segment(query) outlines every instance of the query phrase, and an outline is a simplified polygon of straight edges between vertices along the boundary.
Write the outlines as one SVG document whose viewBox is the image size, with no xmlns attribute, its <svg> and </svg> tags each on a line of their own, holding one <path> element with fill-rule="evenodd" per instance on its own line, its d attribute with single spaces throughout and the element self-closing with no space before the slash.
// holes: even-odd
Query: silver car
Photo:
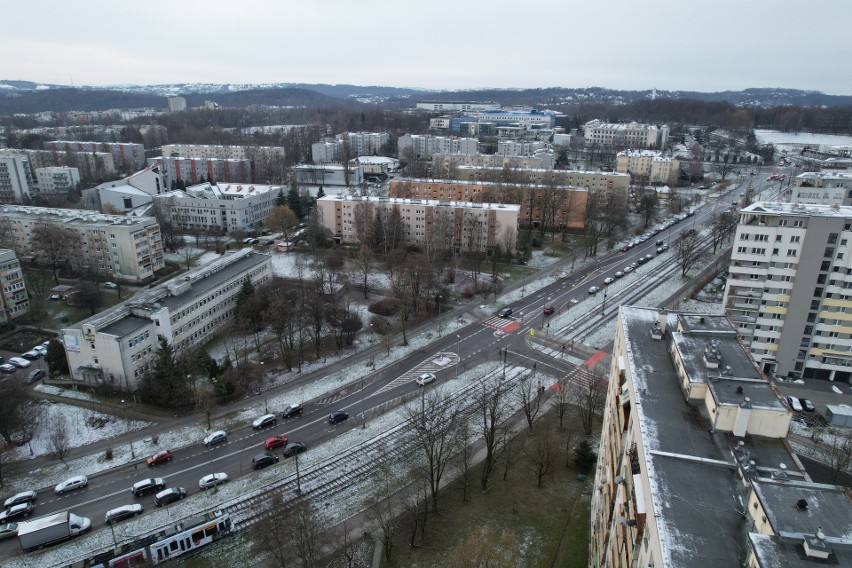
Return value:
<svg viewBox="0 0 852 568">
<path fill-rule="evenodd" d="M 214 487 L 221 484 L 226 483 L 229 479 L 228 475 L 223 472 L 206 475 L 199 480 L 199 486 L 202 490 Z"/>
<path fill-rule="evenodd" d="M 68 491 L 74 490 L 80 488 L 85 488 L 88 484 L 87 476 L 74 476 L 56 485 L 54 490 L 56 494 L 61 495 Z"/>
<path fill-rule="evenodd" d="M 212 446 L 217 444 L 222 443 L 227 441 L 227 433 L 222 430 L 212 432 L 204 438 L 203 443 L 208 446 Z"/>
</svg>

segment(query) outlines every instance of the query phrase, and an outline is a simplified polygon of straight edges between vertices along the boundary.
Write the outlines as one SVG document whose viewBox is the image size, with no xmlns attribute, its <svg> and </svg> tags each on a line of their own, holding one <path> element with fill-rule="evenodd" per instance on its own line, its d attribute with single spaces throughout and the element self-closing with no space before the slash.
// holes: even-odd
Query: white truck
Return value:
<svg viewBox="0 0 852 568">
<path fill-rule="evenodd" d="M 80 535 L 92 529 L 90 518 L 80 517 L 68 511 L 62 511 L 24 522 L 18 523 L 18 536 L 21 547 L 25 552 Z"/>
</svg>

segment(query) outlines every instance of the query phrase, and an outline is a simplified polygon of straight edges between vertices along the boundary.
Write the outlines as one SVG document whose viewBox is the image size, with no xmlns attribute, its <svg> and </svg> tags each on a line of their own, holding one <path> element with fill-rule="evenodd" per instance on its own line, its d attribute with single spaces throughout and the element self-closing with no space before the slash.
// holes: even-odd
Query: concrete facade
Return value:
<svg viewBox="0 0 852 568">
<path fill-rule="evenodd" d="M 645 180 L 651 184 L 664 184 L 673 185 L 678 182 L 680 171 L 680 160 L 664 155 L 660 152 L 648 150 L 629 150 L 624 152 L 619 152 L 616 157 L 616 171 L 622 173 L 628 173 Z"/>
<path fill-rule="evenodd" d="M 293 168 L 293 174 L 297 183 L 302 185 L 325 186 L 357 186 L 363 182 L 364 178 L 364 173 L 362 168 L 358 166 L 350 166 L 348 169 L 348 180 L 346 169 L 341 165 L 324 164 L 320 165 L 306 165 L 298 165 Z"/>
<path fill-rule="evenodd" d="M 852 173 L 842 172 L 805 172 L 795 177 L 795 184 L 791 192 L 790 202 L 797 203 L 848 206 L 852 205 Z"/>
<path fill-rule="evenodd" d="M 464 138 L 407 134 L 399 137 L 397 143 L 399 156 L 403 159 L 410 157 L 417 159 L 428 159 L 434 154 L 450 154 L 473 155 L 478 154 L 479 141 L 473 138 Z"/>
<path fill-rule="evenodd" d="M 30 305 L 28 293 L 19 261 L 14 250 L 0 249 L 0 283 L 2 283 L 2 291 L 0 291 L 0 307 L 2 311 L 0 315 L 0 323 L 4 324 L 27 313 Z"/>
<path fill-rule="evenodd" d="M 0 156 L 0 203 L 28 203 L 33 193 L 33 180 L 28 158 L 24 154 L 2 152 Z"/>
<path fill-rule="evenodd" d="M 80 182 L 80 173 L 78 168 L 62 166 L 58 167 L 36 168 L 35 172 L 38 183 L 39 194 L 65 194 L 70 190 L 77 187 Z"/>
<path fill-rule="evenodd" d="M 73 153 L 90 153 L 105 152 L 111 154 L 114 162 L 120 169 L 134 171 L 145 167 L 145 153 L 143 144 L 129 143 L 82 141 L 51 141 L 44 144 L 45 149 L 60 153 L 64 152 Z"/>
<path fill-rule="evenodd" d="M 635 123 L 606 123 L 596 119 L 585 123 L 584 128 L 585 145 L 595 145 L 610 148 L 615 148 L 665 149 L 668 143 L 669 127 Z"/>
</svg>

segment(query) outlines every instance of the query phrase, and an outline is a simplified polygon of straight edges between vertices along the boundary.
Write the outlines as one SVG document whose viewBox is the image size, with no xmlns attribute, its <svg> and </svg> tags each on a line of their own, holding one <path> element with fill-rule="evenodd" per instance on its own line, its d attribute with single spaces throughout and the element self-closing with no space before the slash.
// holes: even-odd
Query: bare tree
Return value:
<svg viewBox="0 0 852 568">
<path fill-rule="evenodd" d="M 637 205 L 637 212 L 641 217 L 643 221 L 643 228 L 647 229 L 656 216 L 659 204 L 659 200 L 655 191 L 651 190 L 652 191 L 643 191 L 641 196 Z"/>
<path fill-rule="evenodd" d="M 538 436 L 526 450 L 525 455 L 529 461 L 530 467 L 536 478 L 538 488 L 541 488 L 543 482 L 543 478 L 551 468 L 554 458 L 552 434 L 549 429 L 542 435 Z"/>
<path fill-rule="evenodd" d="M 294 557 L 291 539 L 293 532 L 290 519 L 280 512 L 287 506 L 280 492 L 275 492 L 268 501 L 269 505 L 263 516 L 263 522 L 255 522 L 250 530 L 252 538 L 252 547 L 257 553 L 270 556 L 275 567 L 284 568 L 296 565 Z"/>
<path fill-rule="evenodd" d="M 390 498 L 380 499 L 369 508 L 368 513 L 368 517 L 378 528 L 380 540 L 383 546 L 383 550 L 386 561 L 390 562 L 392 558 L 395 539 L 399 526 L 399 521 Z"/>
<path fill-rule="evenodd" d="M 373 272 L 375 260 L 374 254 L 366 244 L 362 244 L 358 252 L 355 262 L 357 276 L 362 284 L 364 299 L 368 299 L 369 295 L 369 277 Z"/>
<path fill-rule="evenodd" d="M 428 487 L 426 483 L 414 484 L 412 489 L 405 497 L 403 501 L 403 505 L 410 522 L 411 528 L 411 532 L 409 542 L 410 546 L 416 546 L 418 531 L 420 534 L 421 543 L 425 538 L 425 530 L 429 515 L 428 494 Z"/>
<path fill-rule="evenodd" d="M 293 546 L 301 562 L 301 566 L 308 568 L 317 568 L 320 557 L 321 537 L 321 526 L 315 509 L 311 501 L 306 498 L 300 498 L 290 510 L 287 517 L 291 526 Z"/>
<path fill-rule="evenodd" d="M 852 469 L 852 437 L 846 429 L 829 427 L 825 429 L 818 435 L 819 441 L 819 450 L 830 470 L 832 483 L 837 483 L 841 473 L 848 472 Z"/>
<path fill-rule="evenodd" d="M 281 232 L 285 243 L 285 247 L 289 253 L 290 240 L 290 236 L 293 230 L 297 227 L 299 222 L 297 216 L 288 205 L 284 204 L 275 207 L 271 209 L 265 220 L 265 225 L 270 231 Z"/>
<path fill-rule="evenodd" d="M 20 440 L 18 436 L 35 417 L 38 413 L 37 405 L 31 403 L 24 382 L 20 380 L 16 381 L 8 380 L 0 383 L 0 436 L 7 444 L 11 445 Z"/>
<path fill-rule="evenodd" d="M 449 568 L 478 568 L 482 567 L 495 568 L 512 568 L 522 565 L 521 548 L 520 544 L 512 533 L 506 530 L 497 533 L 493 528 L 485 526 L 476 528 L 463 540 L 452 549 L 447 560 Z"/>
<path fill-rule="evenodd" d="M 516 393 L 518 399 L 522 406 L 530 433 L 533 433 L 533 424 L 540 412 L 543 398 L 540 382 L 536 383 L 536 369 L 534 365 L 534 369 L 530 373 L 526 373 L 521 378 Z"/>
<path fill-rule="evenodd" d="M 509 413 L 509 408 L 507 402 L 508 386 L 496 376 L 488 380 L 482 380 L 480 384 L 481 389 L 477 396 L 477 409 L 481 421 L 480 426 L 485 445 L 486 453 L 481 472 L 480 485 L 483 492 L 487 490 L 489 480 L 506 440 L 507 431 L 502 427 Z"/>
<path fill-rule="evenodd" d="M 572 392 L 574 403 L 578 410 L 577 414 L 580 418 L 581 424 L 586 435 L 591 435 L 593 428 L 595 418 L 602 412 L 605 401 L 606 393 L 606 379 L 602 377 L 596 372 L 593 372 L 588 375 L 587 380 L 578 385 Z"/>
<path fill-rule="evenodd" d="M 699 261 L 700 257 L 699 251 L 700 243 L 697 232 L 683 234 L 675 243 L 675 255 L 681 268 L 681 275 L 685 276 L 690 269 Z"/>
<path fill-rule="evenodd" d="M 561 430 L 565 427 L 572 398 L 570 394 L 568 383 L 560 381 L 557 386 L 557 389 L 553 398 L 553 405 L 559 421 L 559 429 Z"/>
<path fill-rule="evenodd" d="M 61 226 L 49 224 L 40 224 L 33 228 L 31 235 L 31 245 L 34 253 L 38 259 L 51 269 L 55 284 L 59 285 L 58 273 L 61 268 L 66 267 L 69 261 L 70 247 L 71 240 Z"/>
<path fill-rule="evenodd" d="M 65 460 L 69 453 L 71 448 L 65 420 L 61 416 L 52 423 L 48 432 L 48 446 L 53 456 L 60 460 L 68 469 L 69 467 Z"/>
</svg>

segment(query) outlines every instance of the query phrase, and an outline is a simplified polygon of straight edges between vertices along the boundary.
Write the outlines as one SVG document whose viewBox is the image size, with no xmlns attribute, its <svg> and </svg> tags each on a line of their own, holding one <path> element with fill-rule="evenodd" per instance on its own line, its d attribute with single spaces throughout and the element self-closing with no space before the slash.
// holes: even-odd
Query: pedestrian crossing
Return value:
<svg viewBox="0 0 852 568">
<path fill-rule="evenodd" d="M 520 328 L 520 323 L 512 319 L 497 317 L 493 317 L 481 323 L 484 325 L 500 331 L 504 333 L 509 333 Z"/>
<path fill-rule="evenodd" d="M 443 377 L 439 376 L 439 372 L 445 369 L 453 367 L 459 363 L 459 358 L 458 354 L 451 352 L 441 352 L 417 365 L 378 390 L 376 394 L 382 393 L 393 389 L 397 387 L 414 381 L 421 375 L 425 373 L 433 373 L 438 377 L 436 382 L 441 382 Z"/>
</svg>

